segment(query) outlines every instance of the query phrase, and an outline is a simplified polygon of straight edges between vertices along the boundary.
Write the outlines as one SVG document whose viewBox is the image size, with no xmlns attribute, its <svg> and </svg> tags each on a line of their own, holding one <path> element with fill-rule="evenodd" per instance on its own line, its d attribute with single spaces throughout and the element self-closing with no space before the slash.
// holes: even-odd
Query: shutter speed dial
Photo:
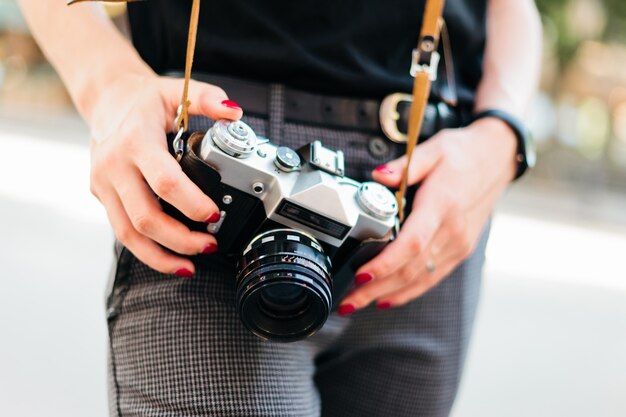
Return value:
<svg viewBox="0 0 626 417">
<path fill-rule="evenodd" d="M 236 121 L 232 122 L 227 120 L 219 120 L 214 125 L 209 132 L 211 138 L 216 146 L 228 155 L 238 158 L 245 158 L 251 155 L 256 148 L 257 142 L 257 138 L 254 132 L 248 125 L 241 121 Z"/>
<path fill-rule="evenodd" d="M 301 165 L 301 159 L 295 151 L 287 147 L 281 146 L 276 149 L 276 157 L 274 162 L 277 168 L 285 172 L 292 172 L 300 169 Z"/>
</svg>

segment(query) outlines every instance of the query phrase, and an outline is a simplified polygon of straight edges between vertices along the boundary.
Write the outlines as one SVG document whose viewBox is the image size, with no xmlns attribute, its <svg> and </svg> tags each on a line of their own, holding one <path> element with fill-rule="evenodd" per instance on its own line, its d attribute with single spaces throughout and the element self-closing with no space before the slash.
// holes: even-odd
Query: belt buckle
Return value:
<svg viewBox="0 0 626 417">
<path fill-rule="evenodd" d="M 407 142 L 407 134 L 399 131 L 397 122 L 400 118 L 400 115 L 397 109 L 400 102 L 412 102 L 412 95 L 398 92 L 387 95 L 381 102 L 379 110 L 379 118 L 381 129 L 386 136 L 393 142 L 402 144 Z"/>
</svg>

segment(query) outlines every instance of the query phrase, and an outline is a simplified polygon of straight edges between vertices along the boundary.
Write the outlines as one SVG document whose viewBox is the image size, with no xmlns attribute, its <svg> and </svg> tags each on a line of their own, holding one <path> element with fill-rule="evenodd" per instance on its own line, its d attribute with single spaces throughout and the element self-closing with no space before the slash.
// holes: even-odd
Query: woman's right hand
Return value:
<svg viewBox="0 0 626 417">
<path fill-rule="evenodd" d="M 193 262 L 177 254 L 191 255 L 215 252 L 218 244 L 212 235 L 191 230 L 163 212 L 156 196 L 165 200 L 191 219 L 198 221 L 213 222 L 219 219 L 219 211 L 214 202 L 206 195 L 184 174 L 176 160 L 167 151 L 166 132 L 170 131 L 180 100 L 183 84 L 182 80 L 152 75 L 139 75 L 129 74 L 115 78 L 103 93 L 91 98 L 93 105 L 86 117 L 91 130 L 91 191 L 104 206 L 116 237 L 140 260 L 152 268 L 163 273 L 189 277 L 195 272 Z M 242 115 L 241 108 L 228 99 L 224 91 L 213 85 L 192 81 L 189 88 L 190 114 L 204 115 L 214 119 L 239 119 Z M 173 253 L 162 247 L 172 249 Z"/>
</svg>

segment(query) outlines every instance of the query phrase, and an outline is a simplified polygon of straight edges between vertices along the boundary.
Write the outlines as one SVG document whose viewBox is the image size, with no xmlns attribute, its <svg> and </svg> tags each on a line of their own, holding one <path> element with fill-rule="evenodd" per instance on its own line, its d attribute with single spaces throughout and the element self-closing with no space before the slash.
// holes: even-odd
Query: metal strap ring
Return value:
<svg viewBox="0 0 626 417">
<path fill-rule="evenodd" d="M 182 140 L 182 136 L 184 132 L 184 127 L 181 127 L 178 131 L 172 143 L 173 148 L 176 156 L 175 155 L 177 162 L 178 160 L 179 163 L 183 156 L 184 152 L 184 141 Z"/>
</svg>

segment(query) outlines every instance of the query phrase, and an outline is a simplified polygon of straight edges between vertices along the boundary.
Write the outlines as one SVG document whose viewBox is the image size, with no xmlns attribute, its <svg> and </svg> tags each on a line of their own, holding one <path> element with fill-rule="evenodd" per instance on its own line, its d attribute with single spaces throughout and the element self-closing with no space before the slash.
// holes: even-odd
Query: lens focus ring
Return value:
<svg viewBox="0 0 626 417">
<path fill-rule="evenodd" d="M 332 304 L 331 291 L 330 259 L 323 252 L 322 248 L 314 238 L 295 230 L 281 229 L 263 233 L 252 240 L 239 262 L 237 276 L 237 305 L 241 320 L 247 328 L 260 337 L 278 341 L 295 341 L 311 335 L 323 325 L 329 315 Z"/>
</svg>

